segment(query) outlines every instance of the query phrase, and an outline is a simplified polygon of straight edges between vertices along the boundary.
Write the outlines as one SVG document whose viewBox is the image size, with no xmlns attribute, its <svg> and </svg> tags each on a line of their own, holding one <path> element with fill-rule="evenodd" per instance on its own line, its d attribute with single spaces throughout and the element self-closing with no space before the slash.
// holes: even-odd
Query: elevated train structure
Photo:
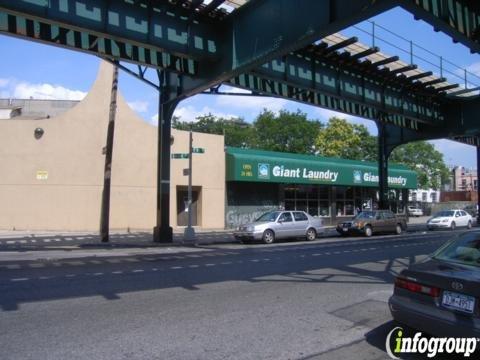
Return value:
<svg viewBox="0 0 480 360">
<path fill-rule="evenodd" d="M 179 101 L 199 93 L 218 93 L 221 83 L 250 90 L 252 94 L 280 97 L 373 120 L 378 126 L 379 182 L 380 206 L 386 206 L 388 156 L 395 147 L 410 141 L 447 138 L 473 145 L 480 149 L 480 100 L 477 88 L 462 87 L 399 60 L 398 56 L 382 54 L 379 48 L 362 45 L 357 39 L 342 36 L 339 31 L 399 5 L 433 26 L 435 31 L 442 31 L 477 54 L 480 49 L 480 2 L 464 0 L 275 0 L 78 0 L 0 0 L 0 33 L 89 53 L 106 59 L 158 89 L 159 97 L 157 226 L 154 230 L 154 241 L 172 241 L 172 232 L 169 222 L 170 143 L 171 117 Z M 154 69 L 156 78 L 147 77 L 147 69 Z"/>
</svg>

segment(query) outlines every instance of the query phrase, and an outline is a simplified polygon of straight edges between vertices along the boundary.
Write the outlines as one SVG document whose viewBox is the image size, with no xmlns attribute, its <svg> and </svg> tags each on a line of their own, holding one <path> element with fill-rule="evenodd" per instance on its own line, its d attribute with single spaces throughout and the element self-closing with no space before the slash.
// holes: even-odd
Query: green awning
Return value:
<svg viewBox="0 0 480 360">
<path fill-rule="evenodd" d="M 226 151 L 226 181 L 233 181 L 283 183 L 345 185 L 355 186 L 378 187 L 378 163 L 296 154 L 254 150 L 228 147 Z M 388 170 L 388 185 L 392 188 L 417 189 L 417 177 L 416 173 L 404 166 L 391 164 Z"/>
</svg>

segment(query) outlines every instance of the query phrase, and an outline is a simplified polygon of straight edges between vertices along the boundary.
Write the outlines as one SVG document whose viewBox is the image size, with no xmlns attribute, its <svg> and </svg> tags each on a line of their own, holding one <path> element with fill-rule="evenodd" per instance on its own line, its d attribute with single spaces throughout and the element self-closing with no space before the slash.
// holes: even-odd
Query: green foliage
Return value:
<svg viewBox="0 0 480 360">
<path fill-rule="evenodd" d="M 419 141 L 403 145 L 395 149 L 390 156 L 389 161 L 402 164 L 417 172 L 418 188 L 431 188 L 436 190 L 440 188 L 441 184 L 448 181 L 449 172 L 444 162 L 442 154 L 436 150 L 433 144 L 425 141 Z"/>
<path fill-rule="evenodd" d="M 306 114 L 299 111 L 295 112 L 291 112 L 284 110 L 280 111 L 278 115 L 265 109 L 255 120 L 253 124 L 256 136 L 255 135 L 254 142 L 251 147 L 265 150 L 306 154 L 314 154 L 315 139 L 323 125 L 317 120 L 313 121 L 308 119 Z"/>
<path fill-rule="evenodd" d="M 315 145 L 319 155 L 330 157 L 338 157 L 347 159 L 376 161 L 377 157 L 376 151 L 377 147 L 377 142 L 376 137 L 372 136 L 364 125 L 352 124 L 343 119 L 332 117 L 329 121 L 326 127 L 321 130 L 316 140 Z"/>
<path fill-rule="evenodd" d="M 190 129 L 195 132 L 210 133 L 210 134 L 225 135 L 225 143 L 227 146 L 240 147 L 246 147 L 250 146 L 252 141 L 254 138 L 254 130 L 251 124 L 246 123 L 243 119 L 239 118 L 235 119 L 230 119 L 218 118 L 211 114 L 198 117 L 196 122 L 183 122 L 176 118 L 172 119 L 172 127 L 179 130 L 189 131 Z"/>
<path fill-rule="evenodd" d="M 225 135 L 225 142 L 226 146 L 253 148 L 274 151 L 308 154 L 314 154 L 314 142 L 319 130 L 322 126 L 320 122 L 308 120 L 306 114 L 299 111 L 295 112 L 282 111 L 277 115 L 270 111 L 264 110 L 256 119 L 252 124 L 247 123 L 242 119 L 228 119 L 218 118 L 211 114 L 199 117 L 195 123 L 183 122 L 176 118 L 172 119 L 172 125 L 175 129 L 199 132 Z"/>
<path fill-rule="evenodd" d="M 211 114 L 198 117 L 196 122 L 183 122 L 178 118 L 172 119 L 172 125 L 175 129 L 215 134 L 225 134 L 225 142 L 226 146 L 253 148 L 274 151 L 307 154 L 317 154 L 323 156 L 359 160 L 377 161 L 377 137 L 371 135 L 365 126 L 357 124 L 351 124 L 344 119 L 333 117 L 325 127 L 317 120 L 309 120 L 306 114 L 300 111 L 294 112 L 283 110 L 276 114 L 271 111 L 263 110 L 251 125 L 240 118 L 234 119 L 218 118 Z M 433 145 L 424 141 L 405 144 L 395 149 L 390 156 L 389 162 L 403 164 L 418 173 L 418 187 L 438 189 L 448 178 L 448 170 L 443 160 L 443 155 L 435 149 Z"/>
</svg>

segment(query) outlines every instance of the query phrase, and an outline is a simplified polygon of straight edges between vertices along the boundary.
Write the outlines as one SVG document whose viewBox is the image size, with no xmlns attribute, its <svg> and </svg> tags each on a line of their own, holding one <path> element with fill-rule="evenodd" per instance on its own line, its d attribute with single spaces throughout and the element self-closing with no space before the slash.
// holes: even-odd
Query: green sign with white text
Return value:
<svg viewBox="0 0 480 360">
<path fill-rule="evenodd" d="M 378 187 L 378 169 L 376 163 L 359 161 L 294 154 L 263 151 L 232 148 L 227 148 L 226 155 L 227 181 L 239 181 L 285 183 L 342 185 L 374 187 Z M 388 172 L 388 181 L 389 187 L 396 188 L 414 189 L 418 186 L 416 173 L 403 166 L 397 165 L 391 165 Z"/>
</svg>

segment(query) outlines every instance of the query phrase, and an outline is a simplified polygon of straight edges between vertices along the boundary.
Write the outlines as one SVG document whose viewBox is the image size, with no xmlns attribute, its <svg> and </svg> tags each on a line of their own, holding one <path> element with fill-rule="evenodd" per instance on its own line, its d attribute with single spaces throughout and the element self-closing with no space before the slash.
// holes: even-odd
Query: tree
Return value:
<svg viewBox="0 0 480 360">
<path fill-rule="evenodd" d="M 252 147 L 255 137 L 255 132 L 252 125 L 239 118 L 228 119 L 216 117 L 211 114 L 197 117 L 195 122 L 183 122 L 178 118 L 174 118 L 172 122 L 172 127 L 178 130 L 183 130 L 221 135 L 225 135 L 225 143 L 227 146 L 240 147 Z"/>
<path fill-rule="evenodd" d="M 443 158 L 443 154 L 436 150 L 433 144 L 425 141 L 418 141 L 405 144 L 394 149 L 388 160 L 395 163 L 403 164 L 413 170 L 417 172 L 417 180 L 419 188 L 431 188 L 435 190 L 439 189 L 442 183 L 448 182 L 449 171 L 444 162 Z"/>
<path fill-rule="evenodd" d="M 318 120 L 309 120 L 306 114 L 298 110 L 295 112 L 290 112 L 282 109 L 277 116 L 274 112 L 265 109 L 255 120 L 253 124 L 255 132 L 253 147 L 265 150 L 306 154 L 313 154 L 315 151 L 314 144 L 322 125 Z"/>
<path fill-rule="evenodd" d="M 321 130 L 318 135 L 315 144 L 318 154 L 327 157 L 338 157 L 347 159 L 377 161 L 377 142 L 376 137 L 372 136 L 364 125 L 356 124 L 352 124 L 343 119 L 332 117 L 329 121 L 326 127 Z"/>
</svg>

